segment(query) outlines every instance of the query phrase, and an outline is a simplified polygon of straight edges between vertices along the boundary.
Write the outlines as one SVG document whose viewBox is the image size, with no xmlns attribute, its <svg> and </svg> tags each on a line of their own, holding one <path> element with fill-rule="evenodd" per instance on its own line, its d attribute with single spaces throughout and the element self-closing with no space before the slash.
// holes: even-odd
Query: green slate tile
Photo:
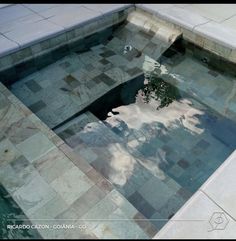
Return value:
<svg viewBox="0 0 236 241">
<path fill-rule="evenodd" d="M 16 145 L 16 146 L 30 162 L 34 162 L 35 160 L 48 152 L 54 148 L 55 148 L 55 146 L 45 135 L 40 132 L 34 135 L 22 142 Z"/>
</svg>

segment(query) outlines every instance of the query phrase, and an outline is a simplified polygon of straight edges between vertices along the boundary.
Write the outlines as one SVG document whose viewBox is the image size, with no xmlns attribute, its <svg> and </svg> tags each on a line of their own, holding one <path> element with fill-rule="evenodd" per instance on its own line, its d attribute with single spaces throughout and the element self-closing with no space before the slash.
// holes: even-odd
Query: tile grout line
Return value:
<svg viewBox="0 0 236 241">
<path fill-rule="evenodd" d="M 195 28 L 199 27 L 200 26 L 204 25 L 210 22 L 215 22 L 212 20 L 208 19 L 208 21 L 207 22 L 195 25 L 192 29 L 192 32 L 194 32 Z"/>
<path fill-rule="evenodd" d="M 86 6 L 83 5 L 81 6 L 89 10 L 93 11 L 95 11 L 91 8 L 86 7 Z M 103 12 L 99 10 L 100 11 L 96 11 L 94 12 L 98 12 L 101 13 L 101 14 L 103 18 L 104 14 Z"/>
<path fill-rule="evenodd" d="M 231 18 L 234 18 L 232 17 L 236 16 L 236 13 L 227 18 L 219 22 L 220 24 L 223 23 Z"/>
<path fill-rule="evenodd" d="M 4 34 L 2 33 L 0 33 L 0 35 L 4 36 L 5 38 L 15 43 L 20 47 L 22 46 L 16 41 L 12 39 L 11 39 Z"/>
<path fill-rule="evenodd" d="M 235 221 L 236 221 L 236 219 L 229 213 L 223 208 L 213 199 L 204 191 L 200 189 L 198 190 L 203 193 L 203 194 L 207 196 L 208 200 L 209 199 L 222 210 L 230 217 Z"/>
<path fill-rule="evenodd" d="M 67 29 L 63 26 L 57 24 L 49 20 L 51 18 L 55 16 L 56 15 L 48 16 L 50 17 L 45 17 L 38 12 L 33 10 L 30 8 L 26 6 L 24 7 L 30 10 L 37 15 L 43 18 L 43 20 L 45 20 L 57 26 L 61 27 L 65 30 Z M 35 22 L 38 22 L 43 21 L 41 20 L 37 21 Z M 50 8 L 48 9 L 50 9 L 54 8 L 52 7 Z"/>
</svg>

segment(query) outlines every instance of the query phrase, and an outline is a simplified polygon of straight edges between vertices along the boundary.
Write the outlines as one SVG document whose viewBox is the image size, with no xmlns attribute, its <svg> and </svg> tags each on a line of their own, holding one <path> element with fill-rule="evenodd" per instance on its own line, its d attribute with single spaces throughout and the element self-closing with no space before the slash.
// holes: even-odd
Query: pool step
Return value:
<svg viewBox="0 0 236 241">
<path fill-rule="evenodd" d="M 85 146 L 89 146 L 89 148 L 94 148 L 99 147 L 102 151 L 102 148 L 107 148 L 108 145 L 112 146 L 112 151 L 117 152 L 124 153 L 129 156 L 133 159 L 154 176 L 158 176 L 164 178 L 165 174 L 158 166 L 158 160 L 154 159 L 150 157 L 144 157 L 146 156 L 136 149 L 136 146 L 143 144 L 146 140 L 145 134 L 139 131 L 134 132 L 126 131 L 127 127 L 123 122 L 113 123 L 109 121 L 111 120 L 103 121 L 99 120 L 96 116 L 88 111 L 70 121 L 64 125 L 54 131 L 67 143 L 67 144 L 81 155 L 83 155 L 83 149 Z M 91 162 L 90 156 L 82 156 L 89 162 Z"/>
<path fill-rule="evenodd" d="M 138 191 L 144 192 L 147 199 L 152 196 L 155 196 L 156 201 L 153 205 L 157 202 L 163 202 L 160 198 L 162 194 L 156 191 L 161 187 L 161 192 L 168 192 L 170 196 L 175 197 L 177 189 L 181 186 L 174 180 L 164 173 L 159 167 L 157 162 L 148 160 L 131 145 L 128 145 L 127 140 L 117 133 L 108 122 L 100 120 L 90 112 L 86 112 L 78 117 L 55 130 L 56 133 L 64 139 L 67 144 L 73 148 L 75 153 L 82 157 L 88 162 L 100 173 L 113 184 L 120 193 L 145 216 L 148 218 L 152 218 L 151 222 L 159 229 L 164 225 L 165 221 L 156 221 L 156 219 L 168 219 L 169 212 L 163 211 L 162 216 L 152 207 L 150 205 L 147 201 L 143 200 L 143 203 L 140 203 L 140 195 Z M 178 203 L 173 203 L 171 207 L 171 212 L 175 213 L 186 200 L 180 199 Z M 144 184 L 148 185 L 152 182 L 152 185 L 144 191 Z"/>
<path fill-rule="evenodd" d="M 114 132 L 100 120 L 90 112 L 86 112 L 54 131 L 77 153 L 90 163 L 108 179 L 113 183 L 118 183 L 110 175 L 112 169 L 111 162 L 115 162 L 134 163 L 138 164 L 137 160 L 130 154 L 126 147 L 123 139 Z M 98 156 L 100 160 L 96 160 Z"/>
<path fill-rule="evenodd" d="M 90 112 L 88 111 L 68 122 L 64 125 L 54 130 L 66 143 L 74 149 L 76 149 L 78 145 L 82 142 L 83 142 L 89 145 L 93 143 L 97 137 L 97 141 L 99 142 L 98 138 L 100 139 L 101 143 L 97 143 L 98 145 L 102 145 L 102 140 L 108 143 L 109 143 L 109 141 L 120 143 L 122 143 L 122 138 L 118 136 L 111 130 L 106 126 L 94 115 Z M 99 138 L 100 136 L 104 138 L 100 138 Z"/>
<path fill-rule="evenodd" d="M 113 162 L 116 159 L 126 159 L 126 162 L 132 162 L 139 166 L 139 168 L 145 169 L 151 176 L 155 176 L 161 178 L 166 178 L 166 174 L 158 167 L 158 160 L 154 160 L 146 157 L 135 148 L 135 144 L 143 141 L 144 136 L 140 133 L 128 133 L 128 137 L 124 135 L 125 131 L 120 129 L 122 125 L 114 125 L 113 127 L 109 121 L 101 121 L 94 115 L 91 112 L 87 111 L 54 131 L 76 152 L 81 155 L 90 163 L 94 161 L 93 155 L 91 155 L 94 151 L 98 153 L 99 158 L 103 157 L 99 168 L 95 163 L 95 168 L 99 170 L 106 178 L 111 179 L 103 169 L 105 164 L 109 166 L 110 157 L 115 156 Z"/>
</svg>

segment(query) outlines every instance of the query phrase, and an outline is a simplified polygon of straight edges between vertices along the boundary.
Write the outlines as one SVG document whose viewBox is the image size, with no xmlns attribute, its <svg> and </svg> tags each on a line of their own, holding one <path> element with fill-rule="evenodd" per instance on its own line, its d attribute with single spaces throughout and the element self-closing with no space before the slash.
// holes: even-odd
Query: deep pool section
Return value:
<svg viewBox="0 0 236 241">
<path fill-rule="evenodd" d="M 118 190 L 147 218 L 158 228 L 162 227 L 206 180 L 231 153 L 235 149 L 236 137 L 236 123 L 221 115 L 201 102 L 195 97 L 160 78 L 155 74 L 145 79 L 144 75 L 119 86 L 115 90 L 115 94 L 112 90 L 86 108 L 85 112 L 55 130 L 58 135 L 80 155 L 84 157 L 89 163 L 115 185 Z M 224 133 L 229 133 L 230 139 Z"/>
<path fill-rule="evenodd" d="M 37 231 L 36 229 L 16 229 L 18 228 L 13 229 L 7 228 L 7 225 L 30 225 L 32 224 L 25 220 L 27 220 L 27 218 L 19 207 L 14 201 L 9 194 L 1 184 L 0 187 L 0 221 L 1 219 L 0 226 L 0 238 L 3 239 L 41 239 L 41 237 Z"/>
</svg>

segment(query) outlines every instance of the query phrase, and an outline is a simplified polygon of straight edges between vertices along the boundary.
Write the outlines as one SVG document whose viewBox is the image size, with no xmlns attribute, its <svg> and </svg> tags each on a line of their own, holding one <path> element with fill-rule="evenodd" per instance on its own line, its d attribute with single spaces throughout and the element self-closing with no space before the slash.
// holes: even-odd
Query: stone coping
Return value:
<svg viewBox="0 0 236 241">
<path fill-rule="evenodd" d="M 155 17 L 169 24 L 172 24 L 183 32 L 183 37 L 201 47 L 211 51 L 233 62 L 236 62 L 236 31 L 235 27 L 234 20 L 236 13 L 236 4 L 221 4 L 220 7 L 218 3 L 213 5 L 204 7 L 205 4 L 136 4 L 136 9 L 141 9 L 146 11 L 150 13 Z M 213 9 L 216 9 L 214 14 Z"/>
<path fill-rule="evenodd" d="M 83 26 L 91 22 L 94 22 L 108 15 L 116 13 L 129 8 L 133 5 L 131 4 L 10 4 L 12 5 L 0 7 L 0 57 L 2 57 L 42 41 L 59 35 L 79 26 Z"/>
<path fill-rule="evenodd" d="M 215 238 L 219 239 L 223 238 L 236 239 L 236 210 L 235 206 L 236 194 L 236 184 L 235 180 L 236 162 L 236 151 L 234 151 L 218 169 L 214 173 L 185 204 L 172 218 L 154 237 L 154 239 L 162 239 L 181 238 L 185 239 L 190 238 Z M 217 219 L 222 222 L 219 224 L 217 223 Z"/>
<path fill-rule="evenodd" d="M 32 45 L 69 31 L 79 26 L 82 26 L 90 22 L 94 22 L 108 15 L 127 9 L 132 8 L 135 4 L 12 4 L 0 7 L 0 57 L 3 57 Z M 190 41 L 223 57 L 233 62 L 236 62 L 236 32 L 234 24 L 234 20 L 236 13 L 236 5 L 231 3 L 230 7 L 226 4 L 222 7 L 214 3 L 215 15 L 209 7 L 204 8 L 203 4 L 136 4 L 136 9 L 141 9 L 147 11 L 157 18 L 169 24 L 172 24 L 183 32 L 183 37 Z"/>
<path fill-rule="evenodd" d="M 234 175 L 236 167 L 235 164 L 236 152 L 233 152 L 232 154 L 194 195 L 176 214 L 163 228 L 154 238 L 222 238 L 235 238 L 235 232 L 236 228 L 235 224 L 236 214 L 236 210 L 233 205 L 236 198 L 236 188 Z M 188 21 L 183 21 L 181 16 L 190 17 L 187 10 L 183 10 L 185 6 L 181 7 L 170 4 L 158 4 L 157 9 L 151 4 L 136 4 L 137 7 L 153 13 L 157 16 L 167 20 L 185 29 L 185 35 L 187 35 L 187 31 L 212 38 L 215 43 L 219 43 L 219 46 L 223 46 L 230 50 L 229 53 L 221 49 L 221 53 L 228 53 L 228 57 L 231 56 L 235 49 L 235 31 L 229 28 L 224 28 L 222 24 L 213 21 L 206 18 L 195 15 Z M 29 24 L 28 26 L 33 26 L 32 19 L 37 19 L 36 22 L 44 22 L 50 21 L 45 18 L 50 18 L 50 11 L 57 6 L 52 6 L 46 11 L 42 5 L 38 10 L 31 10 L 31 12 L 36 11 L 37 13 L 28 13 L 30 6 L 27 8 L 22 4 L 5 7 L 0 9 L 0 14 L 0 18 L 8 16 L 8 12 L 10 8 L 18 9 L 17 13 L 14 17 L 19 14 L 19 18 Z M 14 32 L 17 34 L 2 34 L 3 24 L 0 28 L 1 33 L 0 38 L 1 54 L 4 55 L 8 54 L 12 51 L 18 50 L 24 46 L 17 42 L 18 41 L 9 38 L 17 35 L 20 32 Z M 228 221 L 225 227 L 214 228 L 214 218 L 215 213 Z M 70 21 L 67 26 L 61 26 L 51 22 L 51 24 L 56 26 L 51 33 L 48 29 L 47 37 L 52 36 L 56 28 L 60 29 L 57 33 L 65 31 L 72 26 Z M 61 140 L 51 132 L 52 135 L 50 139 L 56 141 L 55 145 L 58 146 L 62 145 Z M 26 111 L 26 115 L 30 114 L 28 109 L 23 106 L 22 103 L 17 103 Z M 39 12 L 49 11 L 49 15 L 39 16 Z M 19 6 L 24 9 L 26 15 L 20 15 Z M 201 42 L 196 36 L 191 35 L 193 40 L 197 41 L 201 46 Z M 16 20 L 8 19 L 10 24 Z M 54 22 L 60 21 L 55 16 Z M 42 40 L 36 36 L 37 41 Z M 182 220 L 176 222 L 173 220 Z M 192 223 L 188 220 L 194 220 Z M 50 132 L 50 130 L 42 128 Z M 86 8 L 85 6 L 79 6 L 81 7 Z M 4 10 L 3 16 L 1 13 Z M 96 17 L 93 14 L 93 19 Z M 211 221 L 213 219 L 213 225 Z M 11 96 L 9 92 L 9 97 Z"/>
</svg>

